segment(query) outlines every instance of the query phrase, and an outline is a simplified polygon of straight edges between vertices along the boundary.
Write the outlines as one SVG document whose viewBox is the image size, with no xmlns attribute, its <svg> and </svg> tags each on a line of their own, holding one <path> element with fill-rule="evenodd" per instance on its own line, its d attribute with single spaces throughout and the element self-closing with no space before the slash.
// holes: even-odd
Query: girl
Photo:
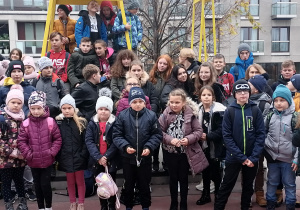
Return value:
<svg viewBox="0 0 300 210">
<path fill-rule="evenodd" d="M 6 78 L 6 72 L 9 66 L 10 61 L 8 60 L 2 60 L 4 61 L 0 61 L 0 86 L 3 86 L 3 84 Z"/>
<path fill-rule="evenodd" d="M 215 97 L 213 89 L 211 86 L 205 86 L 200 89 L 200 100 L 201 102 L 199 106 L 199 121 L 202 126 L 203 132 L 201 138 L 202 142 L 202 147 L 204 151 L 206 157 L 210 165 L 202 172 L 203 188 L 204 186 L 201 197 L 196 203 L 198 205 L 203 205 L 207 203 L 211 202 L 210 193 L 210 183 L 212 179 L 215 185 L 215 195 L 217 195 L 220 186 L 221 180 L 221 174 L 220 165 L 221 161 L 225 158 L 225 147 L 223 146 L 222 129 L 222 121 L 224 112 L 227 108 L 222 104 L 215 101 Z"/>
<path fill-rule="evenodd" d="M 28 102 L 30 113 L 28 118 L 21 125 L 18 146 L 31 169 L 34 180 L 36 196 L 37 196 L 38 209 L 52 210 L 52 200 L 51 177 L 51 173 L 52 165 L 55 160 L 55 157 L 61 147 L 61 136 L 60 131 L 54 119 L 49 117 L 50 116 L 49 109 L 46 105 L 46 94 L 41 91 L 34 91 L 31 95 Z"/>
<path fill-rule="evenodd" d="M 9 59 L 10 61 L 17 60 L 21 60 L 22 56 L 22 51 L 20 49 L 16 48 L 15 48 L 11 50 L 9 55 Z"/>
<path fill-rule="evenodd" d="M 202 151 L 198 141 L 202 135 L 202 131 L 201 126 L 197 118 L 198 112 L 199 111 L 196 104 L 188 97 L 183 89 L 175 89 L 170 92 L 169 97 L 168 105 L 159 119 L 159 121 L 163 134 L 163 143 L 164 159 L 168 168 L 170 179 L 169 185 L 171 197 L 171 203 L 170 210 L 178 210 L 178 181 L 180 185 L 180 195 L 181 199 L 180 204 L 180 210 L 187 210 L 188 179 L 189 169 L 191 169 L 193 176 L 203 170 L 208 164 Z"/>
<path fill-rule="evenodd" d="M 194 81 L 196 75 L 195 75 L 198 70 L 200 65 L 202 63 L 196 60 L 196 56 L 193 50 L 194 49 L 188 48 L 184 48 L 180 50 L 179 59 L 179 63 L 184 65 L 186 69 L 190 79 Z"/>
<path fill-rule="evenodd" d="M 29 83 L 30 85 L 35 84 L 35 83 L 37 79 L 38 73 L 36 71 L 36 66 L 35 66 L 33 58 L 29 56 L 24 56 L 23 62 L 24 64 L 24 70 L 25 68 L 24 75 L 24 81 Z"/>
<path fill-rule="evenodd" d="M 174 89 L 179 88 L 183 89 L 186 93 L 188 95 L 192 95 L 192 94 L 194 91 L 193 85 L 187 74 L 187 72 L 184 66 L 180 64 L 175 66 L 174 66 L 172 70 L 171 76 L 166 83 L 162 91 L 160 101 L 162 110 L 164 110 L 166 108 L 167 100 L 168 102 L 169 93 Z"/>
<path fill-rule="evenodd" d="M 214 91 L 215 95 L 215 98 L 217 102 L 222 103 L 225 98 L 225 92 L 224 87 L 220 84 L 216 82 L 217 75 L 214 67 L 211 63 L 207 62 L 205 62 L 201 64 L 198 70 L 196 75 L 195 82 L 194 86 L 195 86 L 194 98 L 197 102 L 200 97 L 200 89 L 204 86 L 208 85 L 212 87 Z"/>
<path fill-rule="evenodd" d="M 85 132 L 86 122 L 85 118 L 78 117 L 74 98 L 69 94 L 62 98 L 60 103 L 60 107 L 62 114 L 57 116 L 56 119 L 61 133 L 62 139 L 62 146 L 58 156 L 58 170 L 66 172 L 67 180 L 67 187 L 71 205 L 69 210 L 84 210 L 85 186 L 84 174 L 84 170 L 87 169 L 87 163 L 89 155 L 85 143 Z M 78 207 L 76 201 L 76 190 L 75 185 L 77 186 L 78 194 Z"/>
<path fill-rule="evenodd" d="M 124 85 L 126 78 L 125 76 L 129 69 L 131 62 L 137 58 L 135 53 L 130 50 L 121 50 L 118 54 L 114 63 L 112 67 L 111 68 L 111 73 L 112 77 L 110 87 L 111 85 L 112 94 L 114 101 L 118 101 L 120 97 L 121 92 L 124 88 Z"/>
<path fill-rule="evenodd" d="M 116 16 L 115 12 L 113 11 L 113 7 L 111 2 L 109 1 L 102 1 L 100 7 L 100 16 L 106 27 L 107 32 L 108 46 L 112 48 L 117 51 L 118 47 L 117 39 L 117 35 L 112 32 L 112 30 Z"/>
<path fill-rule="evenodd" d="M 13 85 L 7 95 L 6 100 L 6 107 L 4 107 L 4 111 L 0 111 L 0 172 L 2 184 L 2 194 L 4 198 L 5 206 L 5 210 L 13 210 L 13 207 L 11 191 L 11 183 L 13 179 L 20 201 L 17 209 L 27 210 L 27 204 L 25 196 L 24 184 L 23 179 L 23 175 L 25 167 L 25 161 L 23 157 L 19 151 L 17 146 L 18 140 L 18 132 L 21 124 L 25 117 L 22 107 L 24 103 L 24 99 L 23 90 L 20 85 Z"/>
</svg>

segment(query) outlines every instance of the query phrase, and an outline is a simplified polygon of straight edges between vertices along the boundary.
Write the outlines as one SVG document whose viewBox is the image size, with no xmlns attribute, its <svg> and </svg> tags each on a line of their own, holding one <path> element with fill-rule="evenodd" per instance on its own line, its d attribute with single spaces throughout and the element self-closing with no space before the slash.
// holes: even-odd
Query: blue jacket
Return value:
<svg viewBox="0 0 300 210">
<path fill-rule="evenodd" d="M 256 104 L 251 101 L 242 107 L 238 103 L 237 105 L 236 100 L 229 106 L 229 108 L 225 111 L 222 125 L 223 129 L 222 130 L 223 137 L 226 148 L 226 161 L 231 162 L 238 162 L 243 163 L 247 159 L 254 163 L 258 161 L 264 147 L 265 137 L 265 129 L 264 122 L 261 111 L 259 109 Z M 256 117 L 251 113 L 256 108 Z M 233 110 L 233 116 L 231 116 L 229 109 Z M 230 118 L 234 117 L 234 119 Z"/>
<path fill-rule="evenodd" d="M 126 10 L 125 12 L 126 18 L 126 22 L 131 24 L 132 27 L 131 28 L 129 32 L 130 41 L 133 49 L 137 48 L 138 43 L 141 42 L 143 34 L 143 30 L 142 25 L 139 19 L 136 15 L 131 14 L 130 12 Z M 118 45 L 121 47 L 127 48 L 127 45 L 125 35 L 125 26 L 120 18 L 118 17 L 121 17 L 120 11 L 119 13 L 115 19 L 114 25 L 112 29 L 113 33 L 119 34 L 118 35 Z"/>
<path fill-rule="evenodd" d="M 239 56 L 237 56 L 235 63 L 235 65 L 231 67 L 229 73 L 231 73 L 234 77 L 234 81 L 236 81 L 245 77 L 245 73 L 248 67 L 253 64 L 254 59 L 253 57 L 253 53 L 251 52 L 249 56 L 248 60 L 241 60 Z M 235 70 L 236 66 L 238 69 L 238 75 L 235 75 Z"/>
<path fill-rule="evenodd" d="M 88 15 L 88 11 L 82 10 L 79 13 L 80 18 L 78 19 L 76 24 L 75 27 L 75 38 L 78 48 L 81 41 L 81 39 L 84 37 L 90 37 L 90 27 L 91 25 L 90 20 Z M 106 27 L 101 18 L 97 13 L 96 15 L 98 28 L 99 38 L 100 39 L 104 40 L 105 42 L 109 41 L 107 39 L 107 34 Z"/>
</svg>

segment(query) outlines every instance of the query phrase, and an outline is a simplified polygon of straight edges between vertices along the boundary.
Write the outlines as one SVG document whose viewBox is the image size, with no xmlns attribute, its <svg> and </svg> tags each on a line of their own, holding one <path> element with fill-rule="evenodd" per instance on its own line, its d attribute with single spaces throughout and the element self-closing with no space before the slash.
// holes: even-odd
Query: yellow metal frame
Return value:
<svg viewBox="0 0 300 210">
<path fill-rule="evenodd" d="M 200 32 L 199 51 L 198 60 L 202 60 L 201 53 L 202 55 L 202 44 L 204 47 L 204 56 L 205 56 L 204 60 L 207 61 L 207 54 L 206 41 L 205 22 L 205 13 L 204 9 L 205 7 L 205 3 L 212 1 L 212 12 L 213 32 L 214 50 L 214 54 L 216 54 L 216 38 L 215 19 L 215 11 L 214 0 L 193 0 L 193 4 L 192 21 L 191 48 L 193 49 L 194 40 L 195 28 L 195 16 L 196 12 L 195 9 L 195 5 L 200 2 L 202 3 L 201 8 L 201 13 Z"/>
<path fill-rule="evenodd" d="M 79 5 L 86 5 L 92 0 L 50 0 L 48 8 L 46 24 L 45 29 L 43 43 L 41 54 L 41 56 L 44 56 L 47 50 L 51 48 L 51 45 L 49 39 L 51 32 L 52 34 L 53 28 L 53 21 L 54 23 L 56 5 L 62 4 Z M 121 11 L 122 19 L 124 25 L 126 25 L 126 19 L 124 7 L 123 0 L 109 0 L 113 3 L 112 4 L 117 6 Z M 127 48 L 131 50 L 132 49 L 128 31 L 125 31 L 125 36 L 127 44 Z M 96 1 L 100 4 L 102 1 L 98 0 Z"/>
</svg>

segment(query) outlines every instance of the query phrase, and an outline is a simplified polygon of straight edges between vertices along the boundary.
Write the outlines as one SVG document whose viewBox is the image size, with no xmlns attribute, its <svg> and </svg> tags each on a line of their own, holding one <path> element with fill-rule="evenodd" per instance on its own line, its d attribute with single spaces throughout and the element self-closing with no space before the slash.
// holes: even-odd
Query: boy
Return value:
<svg viewBox="0 0 300 210">
<path fill-rule="evenodd" d="M 113 33 L 119 34 L 118 39 L 118 44 L 119 50 L 123 49 L 127 49 L 127 45 L 125 35 L 125 30 L 129 31 L 129 34 L 131 41 L 132 50 L 136 53 L 138 45 L 141 42 L 143 34 L 143 30 L 142 25 L 137 15 L 136 15 L 140 6 L 138 1 L 136 0 L 128 0 L 128 3 L 124 5 L 126 9 L 125 13 L 127 25 L 123 25 L 123 21 L 122 19 L 121 12 L 120 11 L 115 19 L 114 24 L 114 25 L 112 29 Z"/>
<path fill-rule="evenodd" d="M 150 185 L 152 168 L 151 163 L 152 163 L 151 154 L 160 144 L 162 137 L 162 132 L 159 126 L 156 114 L 152 111 L 145 108 L 145 96 L 143 90 L 138 87 L 132 87 L 129 94 L 128 101 L 130 105 L 130 108 L 123 110 L 118 117 L 113 128 L 113 142 L 120 151 L 122 156 L 123 167 L 123 171 L 125 182 L 124 202 L 127 210 L 132 210 L 133 206 L 134 188 L 136 182 L 140 193 L 142 209 L 145 210 L 149 210 L 151 203 Z"/>
<path fill-rule="evenodd" d="M 296 175 L 298 159 L 298 150 L 292 143 L 293 134 L 300 129 L 295 129 L 297 122 L 298 114 L 295 109 L 290 90 L 284 85 L 280 84 L 277 87 L 272 96 L 274 108 L 266 117 L 265 122 L 267 136 L 265 140 L 265 147 L 264 154 L 267 160 L 268 170 L 267 193 L 266 192 L 267 206 L 267 210 L 274 210 L 277 202 L 276 191 L 278 185 L 282 182 L 284 186 L 286 196 L 285 201 L 287 210 L 294 210 L 296 201 Z"/>
<path fill-rule="evenodd" d="M 226 92 L 226 93 L 225 97 L 227 98 L 231 96 L 234 80 L 234 79 L 233 75 L 228 73 L 225 71 L 224 70 L 225 65 L 226 67 L 225 57 L 221 54 L 216 54 L 213 59 L 213 64 L 217 72 L 217 82 L 218 82 L 223 85 L 224 89 Z"/>
<path fill-rule="evenodd" d="M 300 111 L 300 92 L 299 94 L 300 88 L 300 74 L 296 74 L 291 77 L 290 81 L 288 81 L 286 86 L 287 86 L 292 93 L 293 94 L 294 92 L 294 98 L 293 98 L 295 105 L 295 111 L 298 112 Z"/>
<path fill-rule="evenodd" d="M 49 108 L 51 117 L 54 118 L 60 113 L 59 106 L 60 101 L 66 94 L 66 90 L 64 84 L 64 82 L 54 73 L 53 72 L 53 67 L 51 59 L 47 57 L 42 57 L 38 62 L 41 73 L 38 77 L 35 86 L 37 90 L 45 92 L 47 96 L 46 103 L 46 104 Z"/>
<path fill-rule="evenodd" d="M 84 82 L 84 78 L 82 73 L 82 69 L 88 64 L 93 64 L 99 67 L 99 61 L 91 43 L 91 39 L 87 37 L 83 37 L 79 46 L 79 51 L 72 54 L 69 61 L 67 71 L 68 75 L 68 78 L 71 84 L 72 89 L 76 87 L 80 84 Z"/>
<path fill-rule="evenodd" d="M 83 114 L 88 122 L 95 113 L 95 108 L 98 97 L 97 86 L 100 82 L 100 70 L 98 66 L 91 64 L 87 64 L 83 69 L 83 76 L 85 80 L 83 83 L 76 87 L 72 94 L 71 94 L 74 99 L 75 99 L 76 105 L 76 106 L 82 114 Z"/>
<path fill-rule="evenodd" d="M 287 60 L 283 62 L 281 66 L 280 77 L 277 82 L 275 82 L 272 86 L 273 91 L 275 91 L 276 87 L 280 84 L 287 85 L 288 81 L 290 81 L 291 77 L 295 74 L 296 74 L 295 64 L 294 63 L 292 60 Z"/>
<path fill-rule="evenodd" d="M 225 168 L 224 175 L 219 191 L 216 197 L 214 208 L 216 210 L 224 210 L 228 199 L 238 177 L 240 171 L 242 171 L 242 183 L 241 210 L 248 210 L 250 205 L 251 199 L 253 192 L 253 182 L 256 176 L 259 158 L 262 152 L 265 138 L 263 117 L 257 105 L 248 99 L 251 91 L 249 84 L 244 80 L 239 80 L 233 84 L 233 95 L 236 100 L 225 110 L 222 126 L 222 130 L 224 141 L 226 148 Z"/>
</svg>

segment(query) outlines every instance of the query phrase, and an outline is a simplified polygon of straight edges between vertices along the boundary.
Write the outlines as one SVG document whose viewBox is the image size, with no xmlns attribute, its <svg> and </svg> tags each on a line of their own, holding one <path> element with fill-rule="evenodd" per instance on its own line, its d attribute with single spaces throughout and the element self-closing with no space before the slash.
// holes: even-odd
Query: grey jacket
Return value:
<svg viewBox="0 0 300 210">
<path fill-rule="evenodd" d="M 265 105 L 263 110 L 261 110 L 262 112 L 263 118 L 265 118 L 267 114 L 268 114 L 270 109 L 270 105 L 272 101 L 272 99 L 268 94 L 263 92 L 264 93 L 261 93 L 253 95 L 250 96 L 250 100 L 253 101 L 259 108 L 259 105 L 262 101 L 266 101 Z"/>
</svg>

